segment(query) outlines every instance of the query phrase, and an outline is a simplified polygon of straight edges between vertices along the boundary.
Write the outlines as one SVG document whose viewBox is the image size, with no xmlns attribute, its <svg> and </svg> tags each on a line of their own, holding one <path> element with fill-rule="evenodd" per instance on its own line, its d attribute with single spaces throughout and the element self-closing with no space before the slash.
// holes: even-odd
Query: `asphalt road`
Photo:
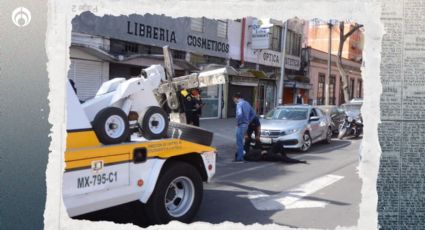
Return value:
<svg viewBox="0 0 425 230">
<path fill-rule="evenodd" d="M 288 157 L 306 160 L 309 164 L 290 164 L 279 162 L 262 162 L 232 163 L 236 149 L 235 144 L 235 128 L 233 119 L 221 119 L 219 120 L 201 120 L 201 127 L 214 132 L 213 146 L 217 147 L 217 167 L 216 174 L 211 182 L 204 185 L 204 194 L 200 209 L 194 221 L 210 222 L 214 224 L 228 221 L 247 225 L 256 223 L 265 224 L 275 223 L 283 226 L 305 228 L 322 228 L 333 229 L 338 226 L 355 226 L 359 217 L 359 207 L 361 196 L 361 181 L 358 176 L 356 169 L 358 162 L 361 139 L 338 140 L 334 138 L 332 144 L 316 144 L 306 153 L 290 151 Z M 142 208 L 138 202 L 131 203 L 81 216 L 78 218 L 96 221 L 101 220 L 107 220 L 119 223 L 132 223 L 144 227 L 148 225 L 143 214 L 146 210 Z"/>
<path fill-rule="evenodd" d="M 361 181 L 357 174 L 356 168 L 358 164 L 361 139 L 333 140 L 332 144 L 316 144 L 306 153 L 289 151 L 288 157 L 307 160 L 308 164 L 290 164 L 279 162 L 262 162 L 232 163 L 235 151 L 234 120 L 228 120 L 203 120 L 201 126 L 215 132 L 213 145 L 218 149 L 217 166 L 217 172 L 212 182 L 204 186 L 204 198 L 199 212 L 195 220 L 216 223 L 227 221 L 246 224 L 252 224 L 256 223 L 265 224 L 275 223 L 283 226 L 309 228 L 329 228 L 333 229 L 338 226 L 355 226 L 359 217 L 359 206 L 361 198 Z"/>
</svg>

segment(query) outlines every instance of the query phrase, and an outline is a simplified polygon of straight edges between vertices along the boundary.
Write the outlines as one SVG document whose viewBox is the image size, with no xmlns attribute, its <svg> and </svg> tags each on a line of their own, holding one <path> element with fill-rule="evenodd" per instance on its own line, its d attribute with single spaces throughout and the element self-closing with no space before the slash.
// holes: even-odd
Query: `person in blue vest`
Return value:
<svg viewBox="0 0 425 230">
<path fill-rule="evenodd" d="M 237 124 L 236 133 L 236 140 L 237 150 L 234 163 L 235 162 L 244 162 L 244 138 L 246 133 L 248 129 L 248 126 L 251 122 L 255 116 L 255 113 L 253 109 L 249 103 L 242 98 L 241 99 L 241 95 L 238 91 L 233 97 L 233 99 L 236 104 L 236 120 Z"/>
</svg>

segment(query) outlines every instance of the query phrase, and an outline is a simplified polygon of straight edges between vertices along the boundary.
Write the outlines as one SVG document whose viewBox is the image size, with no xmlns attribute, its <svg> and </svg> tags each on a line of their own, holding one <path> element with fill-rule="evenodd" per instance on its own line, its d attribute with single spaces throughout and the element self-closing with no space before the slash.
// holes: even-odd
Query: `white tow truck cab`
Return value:
<svg viewBox="0 0 425 230">
<path fill-rule="evenodd" d="M 148 139 L 142 136 L 135 134 L 130 138 L 126 136 L 125 141 L 106 143 L 102 143 L 92 124 L 96 123 L 95 119 L 97 112 L 107 109 L 113 111 L 102 118 L 103 124 L 94 124 L 99 128 L 110 138 L 115 138 L 128 128 L 127 119 L 134 105 L 145 112 L 149 107 L 158 105 L 148 92 L 142 97 L 146 99 L 142 101 L 138 98 L 126 93 L 132 84 L 145 81 L 145 79 L 130 80 L 124 88 L 122 78 L 108 83 L 99 90 L 96 101 L 91 101 L 81 104 L 78 99 L 71 84 L 67 83 L 67 132 L 65 158 L 66 167 L 63 177 L 63 198 L 68 214 L 72 217 L 138 200 L 147 207 L 146 218 L 153 223 L 162 224 L 174 220 L 189 222 L 195 215 L 202 199 L 203 189 L 203 182 L 208 182 L 215 173 L 216 167 L 215 163 L 216 157 L 215 148 L 180 139 L 183 130 L 172 131 L 178 136 L 158 139 Z M 159 85 L 159 81 L 150 81 L 144 88 L 151 91 Z M 117 115 L 114 110 L 122 110 L 125 116 Z M 151 134 L 155 134 L 155 128 L 151 128 Z M 121 96 L 115 97 L 117 89 Z"/>
</svg>

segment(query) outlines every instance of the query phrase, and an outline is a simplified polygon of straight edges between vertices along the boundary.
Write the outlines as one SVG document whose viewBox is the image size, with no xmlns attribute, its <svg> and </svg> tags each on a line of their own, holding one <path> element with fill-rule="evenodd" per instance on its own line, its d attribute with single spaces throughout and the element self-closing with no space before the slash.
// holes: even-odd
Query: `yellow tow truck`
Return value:
<svg viewBox="0 0 425 230">
<path fill-rule="evenodd" d="M 169 80 L 156 74 L 165 74 L 159 66 L 145 70 L 144 75 L 136 79 L 122 80 L 112 80 L 103 84 L 98 93 L 92 100 L 80 103 L 74 89 L 70 83 L 67 84 L 67 139 L 65 157 L 66 168 L 63 177 L 63 197 L 69 217 L 73 217 L 85 214 L 134 201 L 140 201 L 147 208 L 146 217 L 151 223 L 162 224 L 175 220 L 189 223 L 196 213 L 201 203 L 203 191 L 203 183 L 211 180 L 216 170 L 216 150 L 210 146 L 213 133 L 191 126 L 174 123 L 160 110 L 166 103 L 171 108 L 178 108 L 175 91 L 183 88 L 200 87 L 208 85 L 225 83 L 226 70 L 215 70 L 209 73 L 202 73 Z M 153 112 L 149 110 L 156 106 Z M 154 94 L 147 96 L 147 92 Z M 154 97 L 158 101 L 151 101 Z"/>
</svg>

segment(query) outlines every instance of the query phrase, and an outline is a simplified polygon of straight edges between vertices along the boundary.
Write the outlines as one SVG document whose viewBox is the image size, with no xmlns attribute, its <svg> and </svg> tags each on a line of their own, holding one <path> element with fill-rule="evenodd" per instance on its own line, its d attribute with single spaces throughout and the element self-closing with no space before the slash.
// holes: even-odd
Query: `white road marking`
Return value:
<svg viewBox="0 0 425 230">
<path fill-rule="evenodd" d="M 344 176 L 332 175 L 327 175 L 322 177 L 321 177 L 293 188 L 287 191 L 284 191 L 278 194 L 272 195 L 268 195 L 260 191 L 252 191 L 248 193 L 247 197 L 251 202 L 257 210 L 279 210 L 301 208 L 307 208 L 324 207 L 329 203 L 325 201 L 305 200 L 303 198 L 316 192 L 342 179 Z"/>
</svg>

